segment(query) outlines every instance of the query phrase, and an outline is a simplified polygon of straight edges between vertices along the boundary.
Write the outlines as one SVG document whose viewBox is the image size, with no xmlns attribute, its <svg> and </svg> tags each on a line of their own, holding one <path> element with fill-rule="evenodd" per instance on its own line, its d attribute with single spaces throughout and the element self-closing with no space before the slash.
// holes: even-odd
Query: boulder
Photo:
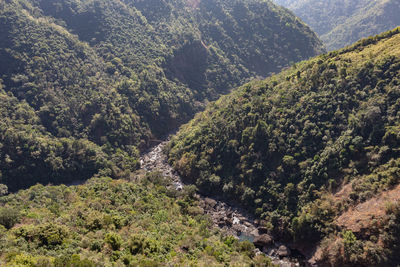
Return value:
<svg viewBox="0 0 400 267">
<path fill-rule="evenodd" d="M 216 201 L 213 199 L 209 198 L 205 198 L 204 200 L 206 205 L 212 208 L 215 208 L 216 204 L 217 206 L 217 201 Z"/>
<path fill-rule="evenodd" d="M 217 221 L 218 226 L 221 227 L 225 226 L 226 224 L 225 220 L 223 219 L 221 219 Z"/>
<path fill-rule="evenodd" d="M 218 223 L 219 222 L 223 222 L 224 220 L 224 216 L 220 214 L 216 213 L 212 213 L 212 215 L 211 215 L 213 219 L 213 221 Z"/>
<path fill-rule="evenodd" d="M 260 249 L 257 248 L 253 250 L 253 252 L 255 256 L 262 255 L 262 251 L 261 253 Z"/>
<path fill-rule="evenodd" d="M 255 229 L 251 231 L 250 234 L 251 235 L 255 237 L 259 236 L 259 233 L 257 229 Z"/>
<path fill-rule="evenodd" d="M 233 224 L 235 225 L 240 224 L 240 219 L 236 217 L 233 217 Z"/>
<path fill-rule="evenodd" d="M 255 246 L 259 247 L 263 248 L 262 247 L 271 245 L 273 242 L 273 240 L 271 236 L 267 234 L 262 234 L 262 235 L 255 237 L 253 242 Z"/>
<path fill-rule="evenodd" d="M 277 253 L 280 257 L 286 257 L 290 256 L 291 252 L 289 248 L 284 245 L 281 245 L 278 250 Z"/>
<path fill-rule="evenodd" d="M 267 255 L 271 257 L 276 257 L 276 249 L 272 248 L 269 246 L 265 246 L 264 248 L 263 246 L 262 252 Z"/>
</svg>

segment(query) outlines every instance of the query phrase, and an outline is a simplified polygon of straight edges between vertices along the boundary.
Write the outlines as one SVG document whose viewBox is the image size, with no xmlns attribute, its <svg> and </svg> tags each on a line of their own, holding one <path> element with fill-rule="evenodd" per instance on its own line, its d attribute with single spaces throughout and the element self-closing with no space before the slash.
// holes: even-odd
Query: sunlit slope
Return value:
<svg viewBox="0 0 400 267">
<path fill-rule="evenodd" d="M 333 221 L 351 205 L 355 205 L 399 184 L 400 128 L 399 80 L 400 64 L 400 28 L 360 41 L 353 46 L 302 62 L 279 74 L 262 81 L 257 81 L 244 85 L 231 94 L 209 105 L 207 109 L 188 124 L 183 126 L 178 134 L 170 143 L 169 156 L 176 169 L 188 180 L 196 184 L 203 193 L 222 196 L 243 206 L 265 220 L 266 225 L 274 235 L 302 244 L 307 241 L 305 247 L 310 247 L 322 238 L 341 229 Z M 348 182 L 354 183 L 354 193 L 348 195 L 343 203 L 336 206 L 330 202 L 321 200 L 321 196 L 339 189 Z M 397 239 L 384 242 L 386 251 L 378 250 L 383 258 L 374 260 L 382 263 L 392 256 L 398 243 Z M 386 231 L 387 217 L 383 217 L 379 230 Z M 377 247 L 382 248 L 382 242 Z M 393 210 L 388 213 L 396 214 Z"/>
<path fill-rule="evenodd" d="M 138 166 L 137 162 L 139 151 L 143 150 L 191 118 L 197 111 L 201 110 L 208 99 L 214 99 L 253 76 L 265 76 L 293 62 L 313 56 L 322 51 L 322 45 L 313 32 L 293 15 L 269 2 L 259 1 L 201 1 L 197 7 L 186 1 L 140 1 L 12 0 L 0 2 L 0 75 L 3 98 L 2 122 L 5 126 L 1 129 L 0 142 L 1 183 L 6 184 L 13 190 L 41 182 L 67 182 L 73 179 L 85 179 L 97 173 L 109 175 L 115 178 L 124 177 Z M 31 114 L 32 120 L 20 116 L 22 108 Z M 12 99 L 12 104 L 21 108 L 11 109 L 5 104 Z"/>
<path fill-rule="evenodd" d="M 264 255 L 254 255 L 254 245 L 249 242 L 240 242 L 231 236 L 223 236 L 219 229 L 214 229 L 190 189 L 179 192 L 165 188 L 170 183 L 163 177 L 154 173 L 140 179 L 135 176 L 135 183 L 124 180 L 113 180 L 109 178 L 95 178 L 80 186 L 45 186 L 37 185 L 27 190 L 22 190 L 17 193 L 0 198 L 0 266 L 53 266 L 57 267 L 68 266 L 166 266 L 208 265 L 217 266 L 232 265 L 247 266 L 253 264 L 272 266 L 271 261 Z"/>
<path fill-rule="evenodd" d="M 398 15 L 400 11 L 400 3 L 395 0 L 379 0 L 375 1 L 363 0 L 330 0 L 326 1 L 310 0 L 276 0 L 276 2 L 290 9 L 298 16 L 315 30 L 326 45 L 329 50 L 339 49 L 356 41 L 361 38 L 363 38 L 389 30 L 400 25 L 400 19 Z"/>
</svg>

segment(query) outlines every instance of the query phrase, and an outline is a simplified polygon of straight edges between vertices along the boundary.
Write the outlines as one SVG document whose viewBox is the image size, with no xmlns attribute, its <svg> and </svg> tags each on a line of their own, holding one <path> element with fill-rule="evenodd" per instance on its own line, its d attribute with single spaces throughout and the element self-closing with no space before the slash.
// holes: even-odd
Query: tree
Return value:
<svg viewBox="0 0 400 267">
<path fill-rule="evenodd" d="M 12 208 L 8 207 L 3 207 L 1 208 L 0 209 L 0 224 L 4 226 L 5 228 L 10 229 L 19 221 L 20 216 L 18 211 Z"/>
<path fill-rule="evenodd" d="M 8 187 L 4 184 L 0 184 L 0 197 L 3 196 L 7 195 L 8 193 Z"/>
</svg>

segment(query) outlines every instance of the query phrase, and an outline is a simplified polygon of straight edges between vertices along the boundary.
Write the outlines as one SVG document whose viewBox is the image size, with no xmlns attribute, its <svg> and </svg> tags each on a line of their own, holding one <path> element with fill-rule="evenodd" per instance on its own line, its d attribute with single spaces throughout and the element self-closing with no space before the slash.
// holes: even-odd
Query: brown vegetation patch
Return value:
<svg viewBox="0 0 400 267">
<path fill-rule="evenodd" d="M 341 200 L 343 200 L 348 199 L 352 191 L 352 182 L 345 184 L 341 186 L 340 190 L 335 194 L 334 195 L 334 201 L 337 202 Z"/>
<path fill-rule="evenodd" d="M 385 212 L 385 207 L 387 203 L 391 202 L 395 202 L 400 200 L 400 185 L 395 186 L 392 190 L 386 191 L 375 197 L 365 202 L 352 207 L 347 211 L 342 214 L 337 220 L 337 224 L 342 227 L 350 230 L 356 233 L 360 232 L 364 229 L 368 229 L 371 225 L 374 219 L 384 218 Z"/>
</svg>

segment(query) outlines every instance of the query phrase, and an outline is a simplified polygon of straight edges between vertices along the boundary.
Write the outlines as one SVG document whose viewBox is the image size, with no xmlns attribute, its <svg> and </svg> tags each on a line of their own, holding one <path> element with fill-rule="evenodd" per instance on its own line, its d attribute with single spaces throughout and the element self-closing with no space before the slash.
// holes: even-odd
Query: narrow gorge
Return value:
<svg viewBox="0 0 400 267">
<path fill-rule="evenodd" d="M 262 226 L 263 222 L 254 218 L 244 210 L 229 204 L 219 199 L 196 194 L 195 196 L 205 214 L 209 215 L 213 223 L 214 227 L 217 227 L 227 234 L 235 237 L 242 241 L 246 240 L 254 243 L 255 247 L 255 254 L 265 253 L 271 259 L 273 263 L 283 267 L 303 266 L 306 263 L 304 257 L 299 253 L 292 252 L 288 246 L 274 239 L 271 235 L 267 234 L 267 229 Z M 168 162 L 167 156 L 165 155 L 164 150 L 169 140 L 169 138 L 150 149 L 140 157 L 141 171 L 150 172 L 160 172 L 163 177 L 170 177 L 172 181 L 171 188 L 178 191 L 183 190 L 185 185 L 180 176 L 172 167 Z"/>
</svg>

